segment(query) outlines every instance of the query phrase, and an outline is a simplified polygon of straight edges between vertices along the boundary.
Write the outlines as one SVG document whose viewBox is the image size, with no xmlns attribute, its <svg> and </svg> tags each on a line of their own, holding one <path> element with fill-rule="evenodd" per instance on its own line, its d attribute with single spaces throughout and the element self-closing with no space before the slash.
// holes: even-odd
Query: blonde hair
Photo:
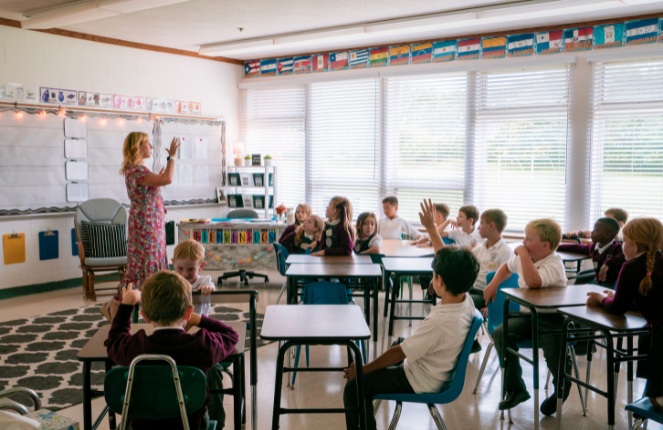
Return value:
<svg viewBox="0 0 663 430">
<path fill-rule="evenodd" d="M 537 219 L 530 221 L 525 228 L 535 231 L 538 235 L 541 242 L 549 242 L 551 251 L 555 251 L 560 243 L 562 234 L 560 225 L 555 220 L 548 218 L 541 219 Z"/>
<path fill-rule="evenodd" d="M 316 241 L 320 240 L 322 232 L 324 228 L 324 220 L 319 216 L 311 214 L 307 219 L 312 219 L 316 228 Z M 302 242 L 305 234 L 304 229 L 304 224 L 297 227 L 296 233 L 294 238 L 294 242 L 295 246 L 299 246 Z"/>
<path fill-rule="evenodd" d="M 654 268 L 656 254 L 663 246 L 663 225 L 657 218 L 637 218 L 628 222 L 622 229 L 623 236 L 636 245 L 639 252 L 645 252 L 647 257 L 646 268 L 647 274 L 641 281 L 639 287 L 639 292 L 644 296 L 648 295 L 652 287 L 651 273 L 653 272 Z"/>
<path fill-rule="evenodd" d="M 127 169 L 132 166 L 136 166 L 142 164 L 143 157 L 140 148 L 141 143 L 145 140 L 148 140 L 148 135 L 143 132 L 131 132 L 126 137 L 123 144 L 123 162 L 119 174 L 124 175 Z"/>
<path fill-rule="evenodd" d="M 340 219 L 341 223 L 351 239 L 354 241 L 356 237 L 353 225 L 352 227 L 353 210 L 351 202 L 346 197 L 338 196 L 334 196 L 330 201 L 335 207 Z"/>
<path fill-rule="evenodd" d="M 298 211 L 301 207 L 303 209 L 306 214 L 307 219 L 312 214 L 312 210 L 311 206 L 305 203 L 301 203 L 297 205 L 295 212 L 295 226 L 299 226 L 303 224 L 304 223 L 300 222 L 296 215 L 297 209 Z"/>
<path fill-rule="evenodd" d="M 187 280 L 177 273 L 168 271 L 158 271 L 147 279 L 142 285 L 141 302 L 145 315 L 152 321 L 164 325 L 169 325 L 183 318 L 192 302 L 191 287 Z"/>
<path fill-rule="evenodd" d="M 196 261 L 196 262 L 200 263 L 204 262 L 205 256 L 205 250 L 202 244 L 192 239 L 189 239 L 179 243 L 175 248 L 173 256 L 173 260 L 183 260 L 187 259 Z"/>
<path fill-rule="evenodd" d="M 361 239 L 362 232 L 362 228 L 364 224 L 369 218 L 373 218 L 375 222 L 376 226 L 376 230 L 377 228 L 377 223 L 378 225 L 377 217 L 374 213 L 370 212 L 363 212 L 358 216 L 356 226 L 357 238 Z"/>
</svg>

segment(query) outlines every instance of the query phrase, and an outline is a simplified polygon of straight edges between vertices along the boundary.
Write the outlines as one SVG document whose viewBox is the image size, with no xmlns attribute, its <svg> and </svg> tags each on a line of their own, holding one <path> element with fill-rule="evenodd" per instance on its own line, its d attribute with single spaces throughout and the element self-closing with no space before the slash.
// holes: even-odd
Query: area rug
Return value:
<svg viewBox="0 0 663 430">
<path fill-rule="evenodd" d="M 82 364 L 76 357 L 78 352 L 101 326 L 109 323 L 99 312 L 99 305 L 74 309 L 30 318 L 0 323 L 0 390 L 19 386 L 33 389 L 39 394 L 44 408 L 59 410 L 82 402 Z M 249 315 L 247 311 L 214 304 L 210 316 L 222 321 L 248 321 Z M 99 389 L 103 386 L 104 370 L 103 363 L 93 363 L 91 377 L 93 388 Z M 259 333 L 263 318 L 263 314 L 257 314 L 257 329 Z M 261 346 L 265 344 L 259 337 L 256 345 Z M 249 334 L 247 331 L 246 346 L 248 352 Z"/>
</svg>

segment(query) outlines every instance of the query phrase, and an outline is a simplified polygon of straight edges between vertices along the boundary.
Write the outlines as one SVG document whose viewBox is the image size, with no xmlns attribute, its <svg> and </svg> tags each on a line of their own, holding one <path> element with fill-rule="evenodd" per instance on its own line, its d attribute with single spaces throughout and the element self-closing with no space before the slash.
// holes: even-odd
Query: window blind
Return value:
<svg viewBox="0 0 663 430">
<path fill-rule="evenodd" d="M 590 211 L 593 219 L 603 216 L 603 212 L 610 207 L 619 207 L 628 211 L 630 218 L 637 216 L 653 216 L 663 220 L 663 62 L 663 59 L 649 59 L 649 60 L 595 63 L 594 68 L 591 175 L 592 182 Z"/>
<path fill-rule="evenodd" d="M 509 217 L 507 230 L 523 230 L 528 221 L 537 218 L 552 217 L 564 226 L 566 156 L 567 142 L 569 90 L 569 65 L 543 69 L 487 72 L 476 73 L 472 121 L 475 137 L 473 201 L 480 211 L 492 208 L 501 208 Z"/>
<path fill-rule="evenodd" d="M 276 184 L 277 194 L 275 206 L 283 203 L 288 207 L 294 207 L 299 203 L 305 201 L 305 88 L 300 86 L 295 88 L 269 89 L 252 89 L 243 91 L 243 96 L 241 132 L 245 147 L 245 152 L 250 154 L 255 153 L 268 154 L 273 157 L 272 164 L 277 167 Z"/>
</svg>

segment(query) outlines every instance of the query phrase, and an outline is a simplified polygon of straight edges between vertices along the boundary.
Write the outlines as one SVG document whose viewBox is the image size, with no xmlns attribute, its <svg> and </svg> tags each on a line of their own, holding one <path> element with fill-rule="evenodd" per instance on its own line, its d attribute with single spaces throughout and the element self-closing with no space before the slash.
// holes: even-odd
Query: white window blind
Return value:
<svg viewBox="0 0 663 430">
<path fill-rule="evenodd" d="M 507 230 L 523 230 L 529 220 L 544 217 L 553 217 L 564 227 L 566 155 L 567 143 L 569 88 L 569 66 L 542 69 L 477 73 L 473 120 L 475 133 L 474 184 L 474 203 L 481 211 L 491 208 L 500 208 L 509 216 Z"/>
<path fill-rule="evenodd" d="M 422 198 L 430 198 L 436 203 L 445 203 L 450 206 L 452 218 L 463 203 L 467 133 L 467 73 L 439 73 L 434 75 L 385 78 L 384 98 L 385 182 L 385 195 L 395 195 L 399 200 L 399 216 L 414 222 L 419 222 L 418 213 Z"/>
<path fill-rule="evenodd" d="M 277 194 L 275 206 L 283 203 L 288 207 L 294 207 L 299 203 L 305 201 L 305 90 L 302 86 L 295 88 L 271 89 L 254 89 L 244 90 L 242 112 L 242 133 L 246 152 L 250 154 L 255 153 L 268 154 L 273 157 L 272 164 L 277 167 L 276 184 Z"/>
<path fill-rule="evenodd" d="M 590 211 L 593 219 L 603 216 L 603 212 L 610 207 L 620 207 L 628 211 L 630 218 L 636 216 L 654 216 L 663 220 L 663 59 L 634 61 L 595 63 L 594 70 L 593 118 L 592 125 L 592 182 Z"/>
<path fill-rule="evenodd" d="M 311 84 L 308 89 L 306 126 L 307 164 L 307 200 L 312 206 L 314 213 L 323 215 L 331 197 L 338 195 L 349 198 L 353 205 L 355 218 L 362 211 L 375 211 L 378 206 L 380 153 L 379 148 L 379 88 L 377 79 L 354 80 Z"/>
</svg>

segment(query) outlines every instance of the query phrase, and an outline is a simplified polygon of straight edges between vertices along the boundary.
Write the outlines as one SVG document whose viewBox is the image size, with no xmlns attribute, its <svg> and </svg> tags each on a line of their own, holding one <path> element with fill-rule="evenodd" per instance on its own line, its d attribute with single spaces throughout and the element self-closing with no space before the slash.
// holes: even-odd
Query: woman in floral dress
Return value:
<svg viewBox="0 0 663 430">
<path fill-rule="evenodd" d="M 165 235 L 165 210 L 160 188 L 172 182 L 174 167 L 174 158 L 180 145 L 178 139 L 174 138 L 171 143 L 170 148 L 166 150 L 168 154 L 166 167 L 162 168 L 159 173 L 153 173 L 142 163 L 151 156 L 152 146 L 148 139 L 148 134 L 141 132 L 131 132 L 126 138 L 123 145 L 123 153 L 124 159 L 120 173 L 124 175 L 128 194 L 131 204 L 129 215 L 127 258 L 127 269 L 121 287 L 130 283 L 139 290 L 143 282 L 154 273 L 160 270 L 168 269 Z"/>
</svg>

